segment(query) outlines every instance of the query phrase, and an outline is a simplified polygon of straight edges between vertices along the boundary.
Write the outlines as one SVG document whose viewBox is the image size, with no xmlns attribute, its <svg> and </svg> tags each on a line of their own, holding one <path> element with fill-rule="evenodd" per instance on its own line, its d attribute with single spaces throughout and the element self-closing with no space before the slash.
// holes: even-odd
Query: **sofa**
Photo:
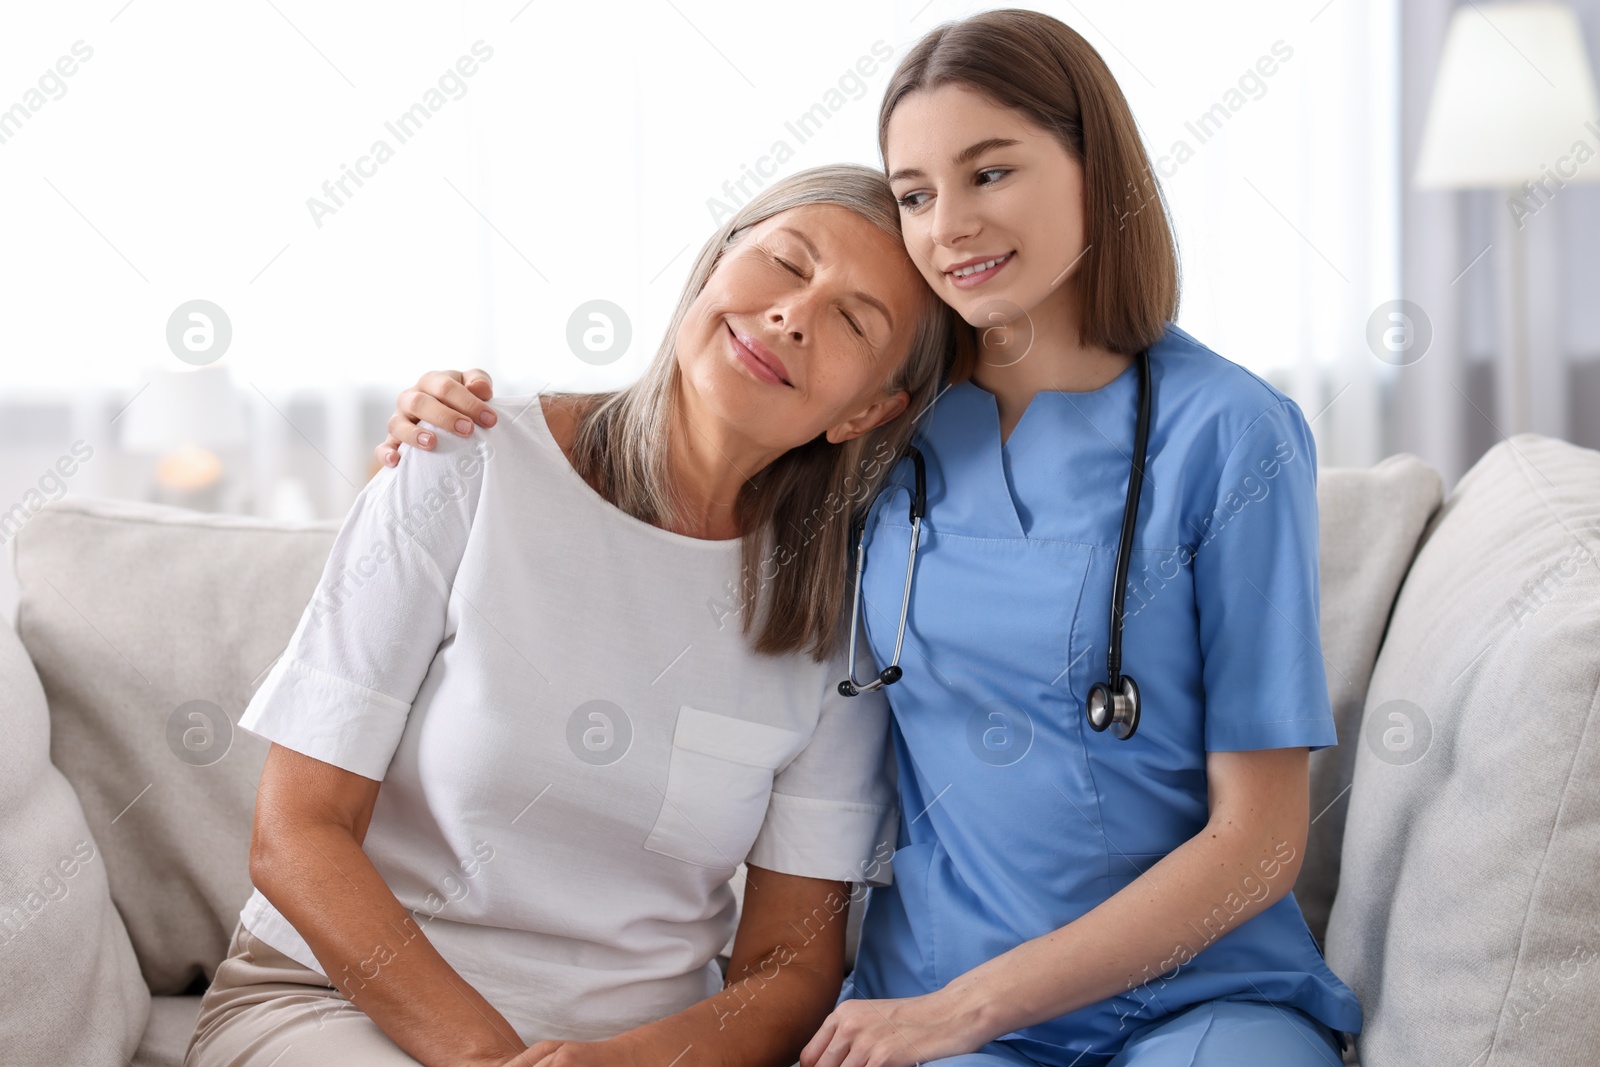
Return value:
<svg viewBox="0 0 1600 1067">
<path fill-rule="evenodd" d="M 1445 499 L 1440 475 L 1412 455 L 1393 456 L 1368 469 L 1321 469 L 1321 638 L 1340 743 L 1312 756 L 1311 834 L 1295 894 L 1331 968 L 1360 995 L 1366 1026 L 1346 1059 L 1370 1067 L 1555 1067 L 1600 1064 L 1600 538 L 1600 453 L 1531 434 L 1494 446 Z M 267 745 L 234 724 L 286 643 L 318 579 L 338 523 L 298 525 L 134 503 L 66 497 L 33 515 L 8 545 L 20 595 L 13 625 L 0 627 L 0 1061 L 7 1065 L 177 1065 L 250 885 L 246 865 L 254 796 Z"/>
</svg>

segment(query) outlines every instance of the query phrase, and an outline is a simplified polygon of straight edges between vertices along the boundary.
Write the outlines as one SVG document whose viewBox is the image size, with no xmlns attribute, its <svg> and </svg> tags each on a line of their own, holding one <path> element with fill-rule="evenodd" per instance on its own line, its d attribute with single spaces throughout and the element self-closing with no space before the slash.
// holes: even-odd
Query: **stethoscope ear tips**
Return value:
<svg viewBox="0 0 1600 1067">
<path fill-rule="evenodd" d="M 1121 692 L 1113 695 L 1109 686 L 1104 682 L 1095 683 L 1091 688 L 1086 703 L 1086 714 L 1090 727 L 1097 732 L 1103 732 L 1109 727 L 1114 727 L 1113 733 L 1119 740 L 1126 740 L 1132 737 L 1139 725 L 1141 701 L 1138 688 L 1131 676 L 1121 675 Z"/>
<path fill-rule="evenodd" d="M 838 686 L 838 692 L 845 697 L 852 697 L 895 683 L 903 677 L 903 668 L 893 664 L 880 672 L 879 676 L 875 681 L 859 687 L 849 679 L 840 682 Z"/>
</svg>

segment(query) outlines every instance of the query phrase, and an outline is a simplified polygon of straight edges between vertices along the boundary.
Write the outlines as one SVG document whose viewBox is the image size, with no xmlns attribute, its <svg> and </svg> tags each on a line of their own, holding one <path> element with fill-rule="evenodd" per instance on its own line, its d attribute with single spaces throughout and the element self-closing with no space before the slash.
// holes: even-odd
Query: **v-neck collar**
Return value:
<svg viewBox="0 0 1600 1067">
<path fill-rule="evenodd" d="M 1020 455 L 1016 446 L 1019 434 L 1028 423 L 1048 419 L 1044 414 L 1031 418 L 1039 407 L 1049 408 L 1054 415 L 1063 405 L 1086 418 L 1091 405 L 1102 405 L 1115 402 L 1116 396 L 1126 390 L 1130 396 L 1129 411 L 1135 413 L 1131 405 L 1137 396 L 1137 359 L 1133 359 L 1115 378 L 1098 388 L 1084 391 L 1040 390 L 1029 402 L 1011 433 L 1003 443 L 999 441 L 998 401 L 995 396 L 971 382 L 966 383 L 988 396 L 995 409 L 996 442 L 1001 449 L 1013 455 Z"/>
<path fill-rule="evenodd" d="M 931 526 L 938 528 L 937 514 L 949 515 L 949 529 L 983 531 L 992 536 L 1027 540 L 1030 534 L 1023 517 L 1031 511 L 1019 498 L 1014 470 L 1036 449 L 1069 432 L 1063 421 L 1086 422 L 1111 441 L 1132 433 L 1138 386 L 1137 359 L 1111 381 L 1092 391 L 1042 390 L 1031 399 L 1005 443 L 1001 443 L 998 397 L 970 380 L 951 386 L 939 401 L 930 430 L 933 450 L 942 474 L 936 477 L 942 491 L 930 495 Z M 1102 410 L 1128 422 L 1101 427 L 1096 416 Z M 947 480 L 960 479 L 961 489 L 953 495 L 942 490 Z M 1063 479 L 1060 492 L 1067 493 L 1071 487 Z"/>
</svg>

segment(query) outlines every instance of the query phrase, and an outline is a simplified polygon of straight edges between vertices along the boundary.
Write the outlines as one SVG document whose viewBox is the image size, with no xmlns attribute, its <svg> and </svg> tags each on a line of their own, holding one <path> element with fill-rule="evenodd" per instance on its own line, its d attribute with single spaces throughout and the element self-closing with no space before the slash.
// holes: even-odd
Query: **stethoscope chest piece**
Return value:
<svg viewBox="0 0 1600 1067">
<path fill-rule="evenodd" d="M 1106 682 L 1097 682 L 1091 688 L 1086 702 L 1087 717 L 1090 725 L 1096 732 L 1101 732 L 1113 726 L 1113 734 L 1120 740 L 1126 740 L 1132 737 L 1139 725 L 1141 702 L 1138 688 L 1131 676 L 1122 675 L 1118 692 L 1114 693 Z"/>
</svg>

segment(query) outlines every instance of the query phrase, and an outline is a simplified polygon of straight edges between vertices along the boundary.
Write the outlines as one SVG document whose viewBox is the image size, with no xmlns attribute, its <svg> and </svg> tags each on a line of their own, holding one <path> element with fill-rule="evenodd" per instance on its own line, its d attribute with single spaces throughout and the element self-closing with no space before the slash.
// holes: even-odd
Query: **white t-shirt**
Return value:
<svg viewBox="0 0 1600 1067">
<path fill-rule="evenodd" d="M 733 932 L 735 904 L 728 880 L 740 862 L 802 876 L 886 885 L 897 820 L 883 693 L 838 696 L 846 657 L 819 666 L 805 654 L 765 657 L 750 649 L 738 612 L 739 543 L 689 538 L 635 519 L 603 499 L 576 472 L 551 434 L 537 396 L 499 398 L 500 423 L 465 440 L 436 427 L 433 451 L 401 446 L 403 462 L 379 471 L 359 494 L 336 539 L 321 581 L 286 650 L 251 701 L 239 726 L 276 743 L 382 783 L 363 849 L 430 943 L 529 1040 L 602 1038 L 684 1009 L 722 988 L 714 957 Z M 322 967 L 293 926 L 257 890 L 240 913 L 250 932 L 320 974 Z M 350 973 L 370 980 L 416 931 L 407 928 Z M 875 669 L 862 641 L 858 678 Z"/>
</svg>

